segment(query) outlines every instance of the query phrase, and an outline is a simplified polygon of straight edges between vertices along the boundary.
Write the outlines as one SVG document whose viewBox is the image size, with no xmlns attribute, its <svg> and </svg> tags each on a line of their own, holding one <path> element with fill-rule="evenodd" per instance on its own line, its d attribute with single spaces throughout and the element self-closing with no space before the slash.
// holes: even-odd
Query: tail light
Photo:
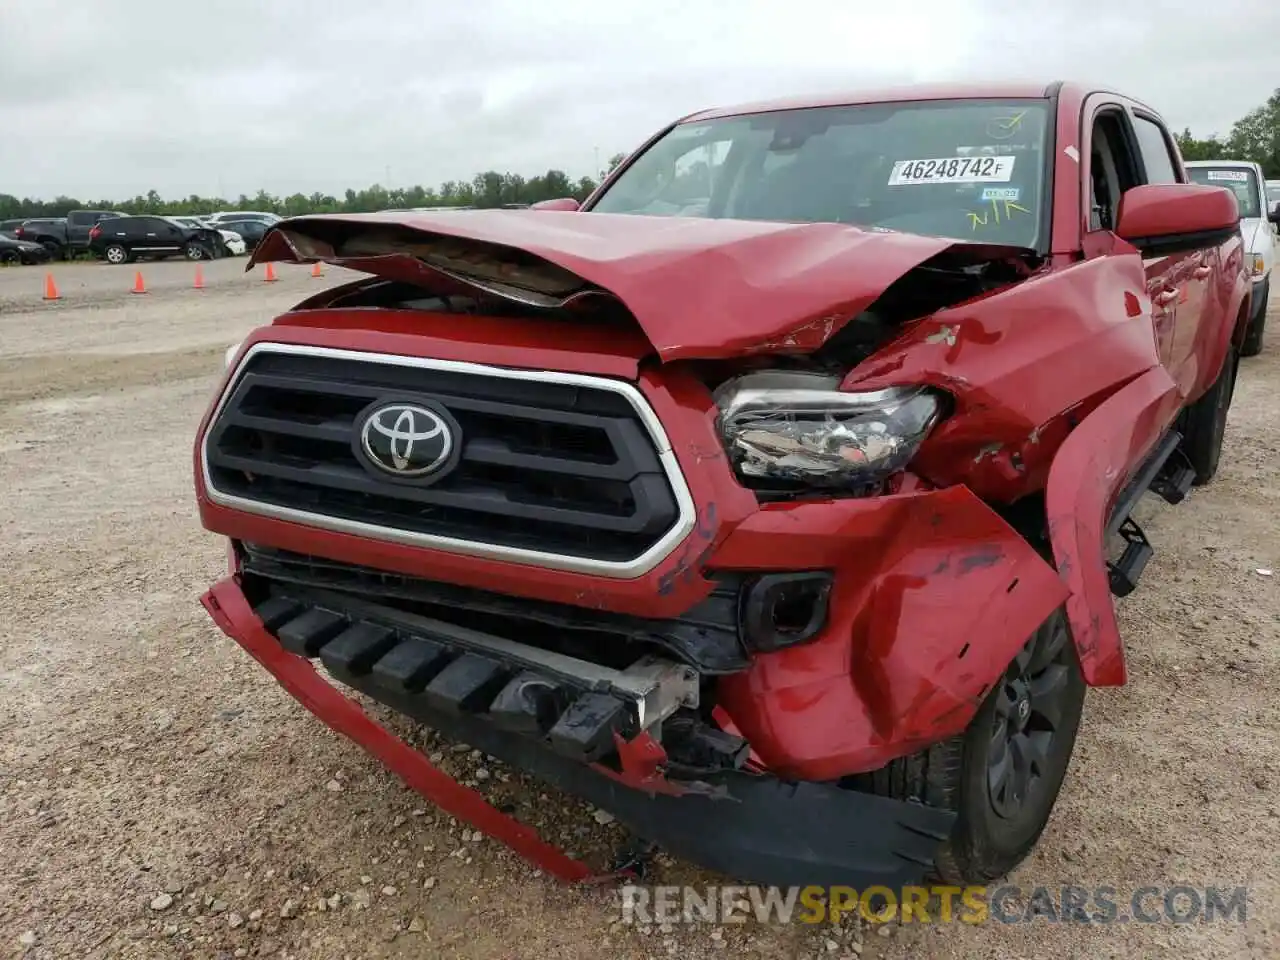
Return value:
<svg viewBox="0 0 1280 960">
<path fill-rule="evenodd" d="M 95 225 L 90 228 L 88 235 L 90 240 L 95 240 L 101 235 L 102 229 L 100 225 Z"/>
<path fill-rule="evenodd" d="M 14 230 L 14 234 L 17 239 L 21 240 L 24 236 L 24 230 L 21 225 Z"/>
</svg>

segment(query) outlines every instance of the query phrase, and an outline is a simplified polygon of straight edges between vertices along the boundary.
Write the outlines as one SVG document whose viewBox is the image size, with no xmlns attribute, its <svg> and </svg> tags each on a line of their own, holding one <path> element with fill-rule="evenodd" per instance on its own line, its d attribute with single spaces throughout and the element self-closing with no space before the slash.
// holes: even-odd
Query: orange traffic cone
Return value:
<svg viewBox="0 0 1280 960">
<path fill-rule="evenodd" d="M 135 278 L 134 285 L 131 291 L 134 294 L 147 294 L 143 277 L 140 271 L 135 272 Z"/>
<path fill-rule="evenodd" d="M 275 272 L 273 263 L 269 262 L 266 265 L 266 269 L 264 278 L 264 282 L 273 282 L 278 279 Z"/>
<path fill-rule="evenodd" d="M 194 289 L 204 289 L 204 279 L 201 265 L 197 264 L 195 268 Z"/>
<path fill-rule="evenodd" d="M 59 292 L 52 273 L 47 273 L 45 278 L 43 299 L 47 301 L 61 299 L 61 296 Z"/>
<path fill-rule="evenodd" d="M 313 266 L 311 273 L 312 278 L 319 278 L 323 277 L 322 264 L 317 261 Z"/>
</svg>

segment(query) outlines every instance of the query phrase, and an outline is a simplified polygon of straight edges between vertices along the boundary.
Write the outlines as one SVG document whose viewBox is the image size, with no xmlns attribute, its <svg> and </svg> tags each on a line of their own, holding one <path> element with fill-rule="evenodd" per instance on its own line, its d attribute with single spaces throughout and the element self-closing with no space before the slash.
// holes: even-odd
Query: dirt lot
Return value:
<svg viewBox="0 0 1280 960">
<path fill-rule="evenodd" d="M 1049 922 L 835 930 L 760 927 L 637 929 L 617 925 L 615 903 L 604 890 L 565 890 L 432 810 L 353 745 L 326 730 L 208 622 L 195 598 L 224 569 L 224 546 L 197 525 L 190 488 L 190 443 L 226 345 L 320 285 L 304 268 L 285 267 L 277 284 L 241 272 L 243 259 L 206 266 L 206 290 L 191 290 L 192 268 L 182 262 L 144 267 L 151 294 L 131 296 L 132 270 L 95 265 L 60 268 L 61 302 L 41 303 L 39 269 L 0 270 L 0 532 L 5 559 L 0 598 L 0 955 L 43 957 L 618 957 L 1077 957 L 1280 957 L 1280 579 L 1255 572 L 1280 567 L 1280 314 L 1272 313 L 1269 351 L 1243 364 L 1220 479 L 1178 508 L 1146 507 L 1157 553 L 1139 592 L 1121 607 L 1132 672 L 1128 689 L 1093 692 L 1062 800 L 1038 851 L 1011 879 L 1024 887 L 1111 884 L 1123 892 L 1142 885 L 1250 886 L 1248 922 L 1085 925 Z M 428 742 L 425 748 L 536 820 L 549 836 L 596 860 L 614 837 L 585 810 L 465 753 Z M 682 865 L 663 860 L 662 879 L 715 882 Z"/>
</svg>

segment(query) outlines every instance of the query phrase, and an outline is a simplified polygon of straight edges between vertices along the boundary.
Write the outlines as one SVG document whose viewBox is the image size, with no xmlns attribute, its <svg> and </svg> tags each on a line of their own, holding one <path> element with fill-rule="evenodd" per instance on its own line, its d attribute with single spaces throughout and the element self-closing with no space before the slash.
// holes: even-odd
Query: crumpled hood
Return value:
<svg viewBox="0 0 1280 960">
<path fill-rule="evenodd" d="M 456 289 L 459 283 L 488 294 L 551 310 L 577 309 L 606 296 L 627 307 L 663 361 L 684 358 L 722 358 L 756 353 L 813 351 L 877 299 L 890 284 L 915 267 L 947 250 L 978 263 L 996 257 L 1023 256 L 1028 250 L 822 223 L 797 224 L 528 210 L 301 216 L 280 222 L 266 234 L 248 263 L 323 261 L 433 289 Z"/>
</svg>

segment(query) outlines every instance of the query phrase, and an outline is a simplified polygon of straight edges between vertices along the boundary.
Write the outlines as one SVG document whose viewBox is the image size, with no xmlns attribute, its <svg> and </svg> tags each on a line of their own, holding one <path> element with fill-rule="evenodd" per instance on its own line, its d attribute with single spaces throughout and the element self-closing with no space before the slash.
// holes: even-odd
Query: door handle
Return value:
<svg viewBox="0 0 1280 960">
<path fill-rule="evenodd" d="M 1168 289 L 1157 294 L 1153 297 L 1153 301 L 1160 306 L 1164 306 L 1172 303 L 1176 301 L 1179 295 L 1177 289 Z"/>
</svg>

